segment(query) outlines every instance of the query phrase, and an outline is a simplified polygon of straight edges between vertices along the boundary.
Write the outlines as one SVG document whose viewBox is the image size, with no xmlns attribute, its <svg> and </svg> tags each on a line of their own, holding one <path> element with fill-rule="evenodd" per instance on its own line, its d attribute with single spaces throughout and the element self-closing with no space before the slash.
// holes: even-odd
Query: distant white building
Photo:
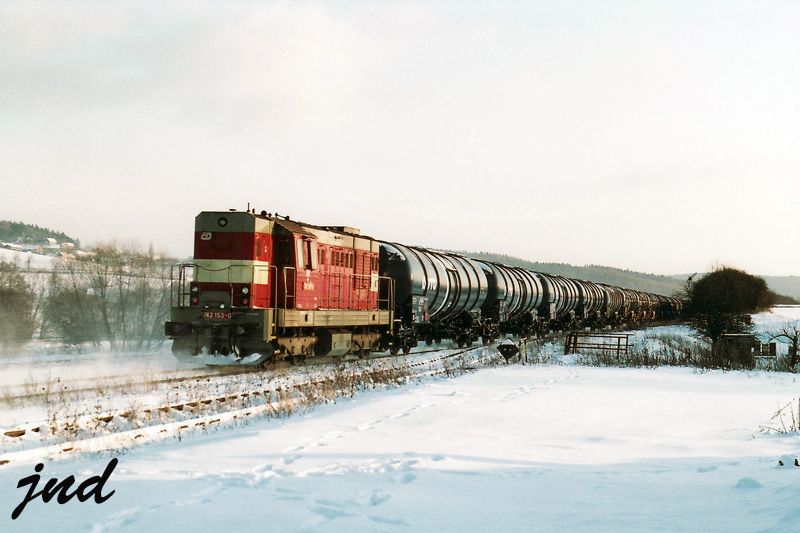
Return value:
<svg viewBox="0 0 800 533">
<path fill-rule="evenodd" d="M 71 242 L 66 242 L 60 243 L 55 239 L 51 238 L 47 238 L 45 243 L 20 243 L 0 242 L 0 250 L 6 250 L 10 252 L 2 255 L 0 252 L 0 261 L 10 261 L 18 264 L 18 266 L 26 267 L 31 261 L 31 254 L 44 258 L 63 257 L 70 257 L 74 255 L 82 255 L 86 253 L 76 249 L 75 244 Z M 16 254 L 8 254 L 15 251 Z M 17 254 L 26 254 L 23 256 Z"/>
</svg>

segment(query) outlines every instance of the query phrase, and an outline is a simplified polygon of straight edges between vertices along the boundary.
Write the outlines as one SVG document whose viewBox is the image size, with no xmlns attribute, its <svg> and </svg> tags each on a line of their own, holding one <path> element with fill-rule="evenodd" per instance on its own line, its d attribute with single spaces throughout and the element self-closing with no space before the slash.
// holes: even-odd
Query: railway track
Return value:
<svg viewBox="0 0 800 533">
<path fill-rule="evenodd" d="M 345 361 L 335 362 L 328 358 L 310 359 L 300 364 L 281 363 L 264 367 L 208 367 L 199 372 L 188 370 L 175 370 L 161 371 L 153 378 L 128 374 L 120 374 L 101 376 L 94 378 L 50 378 L 46 381 L 31 382 L 13 387 L 5 387 L 0 393 L 0 405 L 13 406 L 31 402 L 48 401 L 53 398 L 63 401 L 75 400 L 99 393 L 105 395 L 121 392 L 132 394 L 142 394 L 156 391 L 163 385 L 169 386 L 187 382 L 198 381 L 223 377 L 252 374 L 286 369 L 319 366 L 329 366 L 347 362 L 384 359 L 391 360 L 398 360 L 413 356 L 442 351 L 450 348 L 437 347 L 415 351 L 408 355 L 377 354 L 366 359 L 353 358 Z"/>
<path fill-rule="evenodd" d="M 499 357 L 490 345 L 465 348 L 450 352 L 439 349 L 424 350 L 413 355 L 445 351 L 436 357 L 413 358 L 398 356 L 366 360 L 356 367 L 348 366 L 316 375 L 303 375 L 299 373 L 280 374 L 272 370 L 248 373 L 249 379 L 231 384 L 220 383 L 208 390 L 198 389 L 170 394 L 152 402 L 106 409 L 95 408 L 93 412 L 63 411 L 38 422 L 17 425 L 0 429 L 0 465 L 37 454 L 69 453 L 73 451 L 107 449 L 127 440 L 132 442 L 196 428 L 205 428 L 262 413 L 275 416 L 291 413 L 295 409 L 332 400 L 343 394 L 353 394 L 358 389 L 379 385 L 397 385 L 414 379 L 443 374 L 455 374 Z M 461 367 L 454 363 L 460 357 Z M 396 359 L 392 365 L 390 359 Z"/>
<path fill-rule="evenodd" d="M 186 370 L 160 371 L 157 377 L 152 378 L 127 374 L 104 376 L 99 376 L 95 378 L 51 378 L 46 381 L 31 382 L 13 387 L 5 387 L 0 398 L 0 405 L 4 404 L 12 406 L 28 402 L 34 402 L 57 398 L 61 401 L 78 399 L 86 395 L 99 393 L 106 394 L 117 392 L 139 393 L 152 392 L 162 385 L 248 373 L 255 371 L 240 369 L 235 370 L 215 369 L 196 374 Z"/>
<path fill-rule="evenodd" d="M 13 406 L 31 402 L 47 401 L 53 398 L 63 401 L 76 400 L 100 393 L 106 395 L 122 392 L 130 394 L 143 394 L 156 392 L 163 387 L 226 377 L 261 373 L 295 368 L 328 367 L 343 363 L 384 360 L 393 361 L 400 361 L 429 353 L 435 353 L 453 349 L 442 345 L 416 347 L 410 354 L 400 354 L 376 353 L 365 359 L 355 357 L 334 361 L 329 358 L 311 358 L 301 363 L 293 364 L 284 361 L 265 367 L 242 366 L 238 367 L 209 367 L 193 372 L 189 370 L 176 370 L 160 371 L 153 377 L 119 374 L 103 376 L 98 379 L 80 378 L 52 378 L 46 381 L 27 383 L 14 387 L 6 387 L 0 391 L 0 405 Z M 560 337 L 561 332 L 555 332 L 537 339 L 529 339 L 524 342 L 547 342 Z M 640 329 L 635 326 L 600 330 L 608 332 Z M 458 349 L 467 351 L 481 346 Z"/>
</svg>

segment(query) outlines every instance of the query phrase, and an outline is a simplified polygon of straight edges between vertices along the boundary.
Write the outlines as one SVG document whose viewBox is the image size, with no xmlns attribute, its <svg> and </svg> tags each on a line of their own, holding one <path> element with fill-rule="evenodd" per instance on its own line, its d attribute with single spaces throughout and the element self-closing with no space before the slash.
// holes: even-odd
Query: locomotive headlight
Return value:
<svg viewBox="0 0 800 533">
<path fill-rule="evenodd" d="M 246 295 L 250 293 L 249 287 L 242 287 L 241 291 L 242 293 L 242 294 Z"/>
<path fill-rule="evenodd" d="M 220 227 L 224 227 L 228 224 L 228 220 L 224 217 L 220 217 L 218 220 L 218 224 Z"/>
<path fill-rule="evenodd" d="M 190 290 L 192 294 L 196 294 L 199 293 L 199 286 L 197 285 L 192 285 Z"/>
</svg>

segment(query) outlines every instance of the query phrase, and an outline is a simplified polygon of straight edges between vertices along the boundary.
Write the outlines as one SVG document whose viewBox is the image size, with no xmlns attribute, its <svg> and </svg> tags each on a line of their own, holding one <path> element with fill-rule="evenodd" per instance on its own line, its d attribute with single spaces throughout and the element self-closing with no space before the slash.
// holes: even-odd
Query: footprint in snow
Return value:
<svg viewBox="0 0 800 533">
<path fill-rule="evenodd" d="M 397 482 L 403 483 L 404 484 L 408 484 L 416 480 L 417 479 L 416 475 L 410 472 L 407 472 L 395 478 Z"/>
<path fill-rule="evenodd" d="M 419 460 L 413 459 L 411 460 L 394 460 L 389 463 L 388 467 L 396 471 L 405 471 L 409 470 L 418 463 Z M 406 452 L 404 455 L 411 453 L 411 454 L 416 455 L 411 452 Z"/>
<path fill-rule="evenodd" d="M 358 431 L 367 431 L 372 429 L 376 426 L 382 421 L 380 420 L 375 420 L 359 426 L 357 428 Z"/>
<path fill-rule="evenodd" d="M 386 501 L 390 499 L 390 495 L 383 491 L 378 489 L 373 491 L 370 497 L 368 502 L 370 506 L 376 506 L 380 505 Z"/>
<path fill-rule="evenodd" d="M 276 494 L 276 499 L 279 500 L 300 501 L 305 499 L 305 493 L 301 492 L 290 489 L 282 488 L 275 488 L 274 490 Z"/>
<path fill-rule="evenodd" d="M 305 447 L 303 446 L 293 446 L 295 447 L 288 448 L 282 451 L 285 453 L 299 452 L 305 449 Z"/>
<path fill-rule="evenodd" d="M 756 489 L 764 487 L 761 483 L 754 479 L 750 478 L 742 478 L 737 482 L 736 487 L 738 489 Z"/>
<path fill-rule="evenodd" d="M 134 507 L 112 514 L 108 520 L 104 522 L 97 522 L 92 525 L 92 533 L 100 533 L 106 531 L 113 531 L 130 525 L 136 522 L 137 515 L 143 510 L 139 507 Z M 145 508 L 144 512 L 154 512 L 156 509 Z"/>
<path fill-rule="evenodd" d="M 371 515 L 367 517 L 370 520 L 377 523 L 390 525 L 409 526 L 409 523 L 405 520 L 401 518 L 389 518 L 378 516 Z"/>
<path fill-rule="evenodd" d="M 330 521 L 340 517 L 349 516 L 355 516 L 345 512 L 339 508 L 335 508 L 324 506 L 318 506 L 310 509 L 315 513 L 325 518 Z"/>
<path fill-rule="evenodd" d="M 345 507 L 343 503 L 332 500 L 326 499 L 315 499 L 315 503 L 325 506 L 332 507 L 340 508 Z"/>
<path fill-rule="evenodd" d="M 698 473 L 706 473 L 716 471 L 718 468 L 715 466 L 711 466 L 707 467 L 698 467 L 696 471 Z"/>
</svg>

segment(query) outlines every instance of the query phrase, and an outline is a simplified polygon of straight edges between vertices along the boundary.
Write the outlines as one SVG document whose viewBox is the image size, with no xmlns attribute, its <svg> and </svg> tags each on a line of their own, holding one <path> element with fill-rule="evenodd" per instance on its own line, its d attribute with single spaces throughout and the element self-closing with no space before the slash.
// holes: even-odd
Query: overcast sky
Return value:
<svg viewBox="0 0 800 533">
<path fill-rule="evenodd" d="M 724 263 L 762 274 L 800 274 L 800 1 L 641 1 L 572 2 L 95 2 L 0 2 L 0 217 L 57 228 L 86 242 L 133 239 L 182 256 L 191 254 L 193 219 L 200 210 L 254 207 L 314 223 L 356 226 L 378 238 L 435 247 L 507 253 L 532 260 L 601 264 L 659 273 L 687 273 Z"/>
</svg>

